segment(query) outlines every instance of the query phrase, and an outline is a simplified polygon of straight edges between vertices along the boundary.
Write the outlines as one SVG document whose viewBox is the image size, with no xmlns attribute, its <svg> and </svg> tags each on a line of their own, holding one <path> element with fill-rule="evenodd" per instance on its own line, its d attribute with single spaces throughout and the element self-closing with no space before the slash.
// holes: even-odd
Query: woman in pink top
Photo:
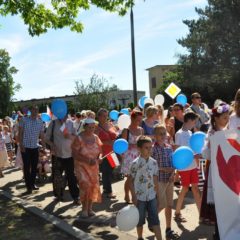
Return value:
<svg viewBox="0 0 240 240">
<path fill-rule="evenodd" d="M 82 210 L 81 217 L 85 218 L 90 217 L 95 215 L 92 209 L 93 202 L 101 202 L 101 196 L 99 180 L 99 164 L 102 152 L 102 143 L 98 136 L 94 134 L 95 128 L 95 119 L 86 118 L 83 123 L 84 131 L 81 132 L 79 136 L 76 137 L 72 145 L 72 151 L 74 159 L 75 172 L 80 190 L 80 199 L 83 205 Z"/>
</svg>

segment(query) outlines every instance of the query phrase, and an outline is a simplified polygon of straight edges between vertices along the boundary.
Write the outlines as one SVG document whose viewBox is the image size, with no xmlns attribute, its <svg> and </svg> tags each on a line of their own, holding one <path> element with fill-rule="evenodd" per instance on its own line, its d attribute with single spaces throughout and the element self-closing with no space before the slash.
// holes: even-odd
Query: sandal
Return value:
<svg viewBox="0 0 240 240">
<path fill-rule="evenodd" d="M 175 240 L 180 239 L 180 236 L 172 230 L 170 228 L 166 233 L 166 239 L 169 240 Z"/>
<path fill-rule="evenodd" d="M 73 204 L 79 206 L 81 205 L 81 203 L 80 199 L 77 198 L 73 200 Z"/>
<path fill-rule="evenodd" d="M 91 211 L 88 212 L 88 216 L 91 217 L 96 216 L 96 213 L 95 212 L 91 210 Z"/>
<path fill-rule="evenodd" d="M 184 218 L 182 216 L 179 212 L 178 214 L 175 214 L 174 219 L 176 222 L 179 222 L 184 223 L 188 221 Z"/>
</svg>

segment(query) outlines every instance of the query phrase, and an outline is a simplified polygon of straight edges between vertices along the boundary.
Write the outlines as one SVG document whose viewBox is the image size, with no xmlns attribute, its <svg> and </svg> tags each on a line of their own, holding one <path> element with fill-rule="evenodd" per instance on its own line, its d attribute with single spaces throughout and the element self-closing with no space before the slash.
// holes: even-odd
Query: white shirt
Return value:
<svg viewBox="0 0 240 240">
<path fill-rule="evenodd" d="M 234 114 L 231 115 L 229 121 L 229 129 L 235 129 L 240 128 L 240 117 L 237 116 L 235 112 Z"/>
<path fill-rule="evenodd" d="M 181 146 L 188 146 L 189 148 L 189 142 L 192 135 L 192 132 L 189 130 L 185 131 L 181 128 L 182 129 L 179 129 L 175 135 L 175 144 Z M 182 170 L 177 170 L 180 171 L 184 171 L 191 170 L 198 167 L 197 166 L 197 165 L 195 160 L 194 160 L 189 167 L 186 168 Z"/>
</svg>

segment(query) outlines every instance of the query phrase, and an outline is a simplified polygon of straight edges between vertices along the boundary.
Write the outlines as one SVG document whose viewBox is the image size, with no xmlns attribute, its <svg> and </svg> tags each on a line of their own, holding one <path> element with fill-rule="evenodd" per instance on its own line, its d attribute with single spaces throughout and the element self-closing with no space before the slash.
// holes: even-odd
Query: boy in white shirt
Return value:
<svg viewBox="0 0 240 240">
<path fill-rule="evenodd" d="M 189 189 L 189 185 L 191 184 L 192 188 L 192 192 L 198 209 L 200 212 L 200 207 L 201 199 L 198 187 L 198 181 L 199 183 L 197 165 L 196 159 L 197 157 L 196 155 L 195 158 L 191 164 L 190 166 L 183 170 L 178 170 L 181 180 L 182 188 L 179 194 L 176 207 L 175 216 L 175 220 L 178 221 L 182 222 L 187 221 L 182 217 L 180 212 L 182 207 L 183 201 Z M 189 141 L 192 134 L 191 129 L 193 129 L 197 122 L 199 117 L 196 113 L 192 112 L 189 112 L 184 115 L 184 122 L 182 128 L 176 133 L 175 138 L 175 143 L 177 147 L 182 146 L 189 146 Z"/>
</svg>

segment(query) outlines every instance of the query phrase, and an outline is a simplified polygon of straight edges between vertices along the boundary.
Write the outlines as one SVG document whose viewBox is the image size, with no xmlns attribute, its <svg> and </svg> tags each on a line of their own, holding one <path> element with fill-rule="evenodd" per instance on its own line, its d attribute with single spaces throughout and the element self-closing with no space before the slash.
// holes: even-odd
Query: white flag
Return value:
<svg viewBox="0 0 240 240">
<path fill-rule="evenodd" d="M 217 132 L 210 138 L 211 154 L 211 161 L 212 179 L 214 199 L 219 230 L 221 240 L 235 240 L 240 239 L 240 131 L 232 130 L 226 130 Z"/>
</svg>

